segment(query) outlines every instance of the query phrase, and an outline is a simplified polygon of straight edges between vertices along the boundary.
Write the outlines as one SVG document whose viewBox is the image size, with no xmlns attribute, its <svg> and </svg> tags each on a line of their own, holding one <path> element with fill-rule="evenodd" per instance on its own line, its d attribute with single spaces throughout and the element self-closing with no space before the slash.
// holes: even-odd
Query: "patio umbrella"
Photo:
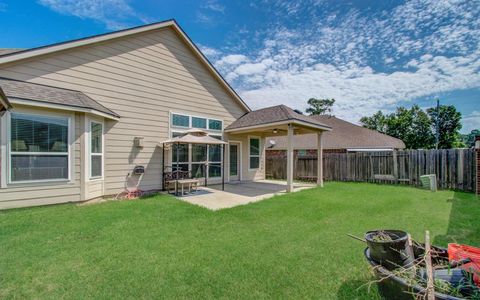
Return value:
<svg viewBox="0 0 480 300">
<path fill-rule="evenodd" d="M 164 175 L 165 151 L 165 145 L 171 145 L 176 144 L 176 167 L 178 172 L 179 162 L 179 149 L 178 145 L 183 144 L 194 144 L 217 145 L 221 145 L 223 154 L 221 165 L 222 171 L 222 190 L 224 190 L 224 176 L 225 170 L 224 166 L 225 152 L 225 146 L 226 142 L 219 140 L 208 135 L 208 133 L 200 129 L 190 129 L 182 135 L 166 140 L 162 142 L 163 146 L 162 164 L 163 172 L 162 174 Z M 207 186 L 207 171 L 205 167 L 205 186 Z M 163 184 L 162 187 L 163 190 Z"/>
</svg>

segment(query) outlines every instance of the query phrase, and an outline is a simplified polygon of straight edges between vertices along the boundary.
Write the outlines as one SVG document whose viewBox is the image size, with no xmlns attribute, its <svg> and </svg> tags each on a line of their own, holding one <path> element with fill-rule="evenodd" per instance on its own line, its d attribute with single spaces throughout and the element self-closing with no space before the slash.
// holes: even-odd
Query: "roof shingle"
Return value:
<svg viewBox="0 0 480 300">
<path fill-rule="evenodd" d="M 322 127 L 329 128 L 329 126 L 324 124 L 318 120 L 311 117 L 300 114 L 296 112 L 292 109 L 284 105 L 279 105 L 249 112 L 238 119 L 228 126 L 225 130 L 237 129 L 241 128 L 254 126 L 259 125 L 266 125 L 272 123 L 291 120 L 295 120 L 309 123 L 313 125 Z"/>
<path fill-rule="evenodd" d="M 401 140 L 382 133 L 359 126 L 333 116 L 326 116 L 310 116 L 313 118 L 331 127 L 333 131 L 324 132 L 322 136 L 323 145 L 324 149 L 346 149 L 377 148 L 388 148 L 401 149 L 405 148 L 405 143 Z M 298 135 L 294 136 L 294 149 L 317 149 L 317 134 L 306 134 L 304 135 Z M 275 145 L 272 149 L 286 149 L 287 145 L 287 141 L 286 137 L 281 136 L 269 138 L 275 141 Z"/>
<path fill-rule="evenodd" d="M 91 109 L 117 118 L 121 116 L 100 104 L 80 91 L 71 90 L 38 84 L 5 78 L 0 78 L 0 89 L 2 89 L 6 97 L 13 103 L 15 99 L 35 101 L 46 103 L 86 109 Z"/>
</svg>

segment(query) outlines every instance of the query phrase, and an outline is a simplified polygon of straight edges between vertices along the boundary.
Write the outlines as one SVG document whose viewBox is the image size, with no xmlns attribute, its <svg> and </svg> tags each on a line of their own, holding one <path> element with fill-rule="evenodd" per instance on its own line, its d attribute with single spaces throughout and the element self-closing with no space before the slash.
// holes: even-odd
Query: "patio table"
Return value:
<svg viewBox="0 0 480 300">
<path fill-rule="evenodd" d="M 184 190 L 185 186 L 188 186 L 188 191 L 191 192 L 193 186 L 194 187 L 196 192 L 198 185 L 199 182 L 198 179 L 181 179 L 176 181 L 176 192 L 178 195 L 178 189 L 180 185 L 181 190 L 181 194 L 183 197 L 184 193 Z"/>
</svg>

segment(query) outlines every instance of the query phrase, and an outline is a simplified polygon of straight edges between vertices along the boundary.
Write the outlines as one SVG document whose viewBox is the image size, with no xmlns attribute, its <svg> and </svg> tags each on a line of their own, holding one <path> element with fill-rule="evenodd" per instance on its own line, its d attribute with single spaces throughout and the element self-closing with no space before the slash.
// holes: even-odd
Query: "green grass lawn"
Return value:
<svg viewBox="0 0 480 300">
<path fill-rule="evenodd" d="M 0 212 L 0 298 L 238 298 L 310 298 L 333 299 L 378 299 L 375 287 L 369 291 L 364 285 L 373 278 L 363 255 L 364 244 L 345 236 L 349 233 L 361 236 L 368 230 L 382 228 L 407 230 L 415 239 L 423 240 L 424 230 L 430 230 L 436 244 L 445 246 L 449 242 L 460 242 L 480 246 L 480 199 L 471 194 L 448 191 L 431 192 L 408 187 L 351 183 L 327 183 L 324 189 L 313 189 L 274 198 L 248 205 L 214 212 L 179 201 L 169 196 L 157 196 L 135 201 L 110 202 L 88 206 L 66 205 L 13 210 Z"/>
</svg>

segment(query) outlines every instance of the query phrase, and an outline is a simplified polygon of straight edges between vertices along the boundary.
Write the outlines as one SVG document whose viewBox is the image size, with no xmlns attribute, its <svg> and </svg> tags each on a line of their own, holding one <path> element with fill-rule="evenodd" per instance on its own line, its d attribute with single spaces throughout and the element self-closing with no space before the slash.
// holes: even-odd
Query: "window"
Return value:
<svg viewBox="0 0 480 300">
<path fill-rule="evenodd" d="M 67 118 L 25 114 L 16 113 L 12 113 L 10 125 L 10 181 L 13 182 L 69 179 L 69 119 Z"/>
<path fill-rule="evenodd" d="M 96 122 L 91 122 L 90 125 L 90 178 L 99 178 L 103 176 L 103 124 Z"/>
<path fill-rule="evenodd" d="M 222 146 L 220 145 L 210 145 L 208 146 L 209 158 L 209 164 L 208 173 L 209 177 L 220 177 L 222 173 L 221 163 L 222 157 Z"/>
<path fill-rule="evenodd" d="M 249 168 L 252 169 L 258 169 L 259 167 L 260 153 L 260 139 L 258 138 L 250 138 L 249 141 Z"/>
<path fill-rule="evenodd" d="M 204 118 L 192 117 L 192 127 L 197 128 L 201 128 L 206 129 L 207 127 L 207 119 Z"/>
<path fill-rule="evenodd" d="M 205 163 L 207 159 L 207 145 L 201 144 L 192 144 L 191 147 L 192 151 L 191 151 L 192 173 L 192 177 L 197 178 L 204 177 L 205 175 Z"/>
<path fill-rule="evenodd" d="M 184 144 L 176 145 L 174 144 L 172 148 L 172 169 L 175 170 L 177 163 L 177 147 L 178 149 L 178 168 L 184 171 L 190 171 L 192 176 L 196 178 L 202 178 L 206 176 L 211 177 L 221 177 L 221 169 L 222 153 L 220 145 Z M 194 116 L 186 114 L 171 113 L 171 123 L 173 128 L 172 137 L 176 137 L 184 134 L 181 129 L 176 127 L 205 129 L 211 137 L 222 140 L 222 134 L 223 124 L 222 120 L 210 119 L 207 117 Z M 204 167 L 208 164 L 208 170 Z"/>
<path fill-rule="evenodd" d="M 189 121 L 190 123 L 189 116 L 177 114 L 172 114 L 172 124 L 173 126 L 188 127 L 190 126 Z"/>
<path fill-rule="evenodd" d="M 177 170 L 177 153 L 178 155 L 178 169 L 182 171 L 188 171 L 189 169 L 188 164 L 189 158 L 188 160 L 189 148 L 187 144 L 173 144 L 172 149 L 172 158 L 173 170 Z M 182 133 L 177 132 L 173 132 L 172 137 L 182 136 Z M 178 154 L 177 151 L 177 146 L 178 148 Z"/>
<path fill-rule="evenodd" d="M 223 128 L 223 121 L 214 119 L 211 119 L 203 117 L 191 116 L 184 114 L 171 113 L 171 125 L 174 127 L 197 128 L 205 129 L 215 131 L 221 131 Z"/>
<path fill-rule="evenodd" d="M 185 171 L 190 171 L 193 178 L 204 178 L 206 173 L 205 168 L 205 164 L 208 163 L 208 178 L 217 177 L 221 177 L 222 145 L 189 144 L 178 144 L 180 145 L 172 144 L 172 162 L 173 170 L 175 170 L 177 164 L 176 151 L 178 146 L 179 162 L 179 169 Z M 176 137 L 181 135 L 184 133 L 178 132 L 172 132 L 172 137 Z M 210 135 L 215 138 L 221 140 L 223 136 L 215 135 Z"/>
<path fill-rule="evenodd" d="M 222 130 L 222 121 L 211 119 L 209 119 L 209 129 L 212 130 Z"/>
</svg>

